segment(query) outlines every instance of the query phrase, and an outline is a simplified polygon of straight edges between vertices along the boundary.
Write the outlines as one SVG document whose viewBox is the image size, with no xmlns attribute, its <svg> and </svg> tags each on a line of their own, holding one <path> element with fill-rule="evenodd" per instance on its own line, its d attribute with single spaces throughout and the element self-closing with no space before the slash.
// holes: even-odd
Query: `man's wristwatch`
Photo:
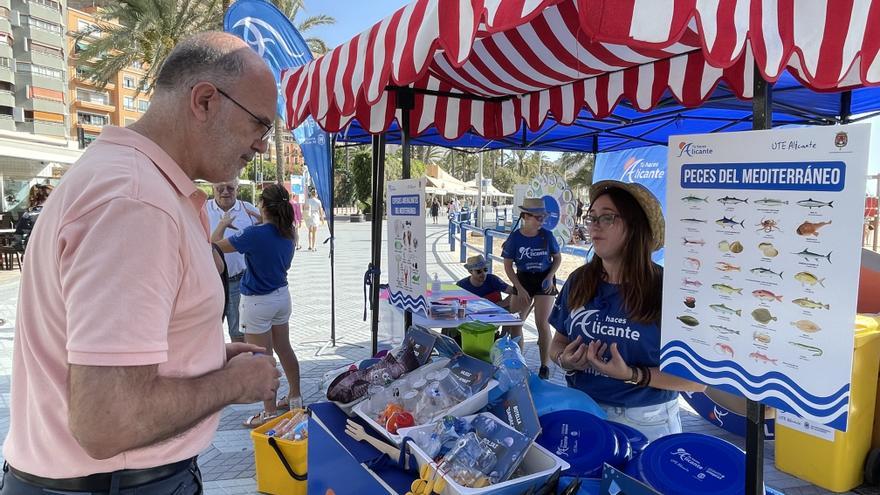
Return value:
<svg viewBox="0 0 880 495">
<path fill-rule="evenodd" d="M 631 365 L 631 377 L 623 382 L 627 384 L 637 385 L 640 381 L 640 375 L 639 368 Z"/>
</svg>

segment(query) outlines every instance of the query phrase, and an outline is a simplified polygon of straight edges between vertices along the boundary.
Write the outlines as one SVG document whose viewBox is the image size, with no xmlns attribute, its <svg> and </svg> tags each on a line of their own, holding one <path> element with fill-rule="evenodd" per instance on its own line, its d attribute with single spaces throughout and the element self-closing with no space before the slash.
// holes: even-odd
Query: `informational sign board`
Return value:
<svg viewBox="0 0 880 495">
<path fill-rule="evenodd" d="M 557 174 L 541 174 L 531 180 L 526 194 L 526 198 L 543 198 L 547 214 L 542 227 L 553 232 L 560 246 L 564 246 L 570 241 L 575 223 L 576 201 L 572 192 L 564 178 Z M 523 204 L 518 202 L 517 206 Z M 518 210 L 514 213 L 519 214 Z"/>
<path fill-rule="evenodd" d="M 425 295 L 429 280 L 426 269 L 426 255 L 425 196 L 426 178 L 389 181 L 387 185 L 387 210 L 389 286 L 389 303 L 399 308 L 428 316 L 428 303 Z"/>
<path fill-rule="evenodd" d="M 670 137 L 669 147 L 661 370 L 694 380 L 791 412 L 809 421 L 845 431 L 848 414 L 869 137 L 869 124 Z"/>
</svg>

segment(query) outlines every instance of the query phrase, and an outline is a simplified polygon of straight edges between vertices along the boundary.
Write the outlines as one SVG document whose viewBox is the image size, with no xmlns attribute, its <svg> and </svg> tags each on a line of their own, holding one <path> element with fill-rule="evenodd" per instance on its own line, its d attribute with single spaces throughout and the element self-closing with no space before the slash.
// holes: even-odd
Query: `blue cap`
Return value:
<svg viewBox="0 0 880 495">
<path fill-rule="evenodd" d="M 714 495 L 737 495 L 742 493 L 745 482 L 745 452 L 731 443 L 714 437 L 693 433 L 679 433 L 660 438 L 650 443 L 639 456 L 638 465 L 640 476 L 646 483 L 661 493 L 674 493 L 678 495 L 700 495 L 710 493 Z"/>
<path fill-rule="evenodd" d="M 570 464 L 571 468 L 564 473 L 568 475 L 595 478 L 601 477 L 604 462 L 612 463 L 621 456 L 617 437 L 609 424 L 604 420 L 584 411 L 572 410 L 559 410 L 540 417 L 542 432 L 536 442 Z"/>
<path fill-rule="evenodd" d="M 610 425 L 617 430 L 624 433 L 631 447 L 633 455 L 643 450 L 648 444 L 649 440 L 642 432 L 631 426 L 621 423 L 609 421 Z"/>
</svg>

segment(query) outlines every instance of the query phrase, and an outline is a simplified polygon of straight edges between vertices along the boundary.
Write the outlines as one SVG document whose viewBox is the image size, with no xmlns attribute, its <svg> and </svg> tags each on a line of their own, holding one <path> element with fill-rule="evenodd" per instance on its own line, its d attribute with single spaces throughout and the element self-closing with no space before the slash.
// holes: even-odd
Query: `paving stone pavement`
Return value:
<svg viewBox="0 0 880 495">
<path fill-rule="evenodd" d="M 293 313 L 290 320 L 291 340 L 300 362 L 302 395 L 306 404 L 322 400 L 321 382 L 325 373 L 355 360 L 369 357 L 370 345 L 369 322 L 364 322 L 364 301 L 363 278 L 371 253 L 370 224 L 341 221 L 336 224 L 336 324 L 337 346 L 325 348 L 330 336 L 331 317 L 330 304 L 331 297 L 329 244 L 321 244 L 317 252 L 297 251 L 288 278 L 292 289 Z M 219 429 L 210 447 L 199 458 L 205 482 L 206 493 L 210 495 L 256 494 L 254 457 L 249 431 L 242 423 L 246 417 L 260 410 L 258 405 L 235 405 L 223 409 Z M 9 425 L 9 393 L 12 356 L 13 330 L 18 293 L 18 271 L 0 271 L 0 399 L 0 437 L 5 438 Z M 452 280 L 465 276 L 466 272 L 460 265 L 458 252 L 450 252 L 446 236 L 447 225 L 427 225 L 428 272 L 432 278 L 436 271 L 441 279 Z M 765 477 L 767 485 L 792 495 L 814 495 L 832 493 L 774 469 L 773 441 L 765 444 Z M 743 446 L 743 440 L 715 427 L 701 418 L 683 402 L 682 418 L 685 430 L 713 435 Z M 533 367 L 537 367 L 538 359 L 534 321 L 531 317 L 524 328 L 527 361 Z M 553 367 L 553 382 L 564 383 L 562 373 Z M 880 491 L 863 488 L 851 493 L 878 495 Z M 380 334 L 389 334 L 389 321 L 383 321 Z M 329 234 L 325 226 L 318 233 L 322 242 Z M 383 242 L 383 270 L 387 258 Z M 286 393 L 286 382 L 280 392 Z"/>
</svg>

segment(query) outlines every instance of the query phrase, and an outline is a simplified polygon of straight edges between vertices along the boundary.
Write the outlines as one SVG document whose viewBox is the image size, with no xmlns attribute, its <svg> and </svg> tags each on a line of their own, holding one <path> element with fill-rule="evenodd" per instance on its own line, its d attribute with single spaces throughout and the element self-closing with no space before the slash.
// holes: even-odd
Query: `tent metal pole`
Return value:
<svg viewBox="0 0 880 495">
<path fill-rule="evenodd" d="M 383 133 L 373 137 L 373 157 L 372 218 L 372 255 L 369 273 L 371 281 L 370 306 L 372 310 L 371 321 L 371 355 L 375 355 L 378 351 L 378 338 L 380 279 L 381 268 L 382 229 L 384 186 L 385 144 L 385 135 Z"/>
<path fill-rule="evenodd" d="M 399 88 L 397 91 L 397 108 L 401 110 L 401 127 L 402 165 L 402 179 L 410 179 L 412 174 L 411 171 L 411 130 L 410 126 L 411 112 L 414 107 L 415 102 L 414 91 L 410 88 Z M 412 314 L 410 310 L 405 310 L 404 315 L 404 333 L 412 326 Z"/>
<path fill-rule="evenodd" d="M 332 347 L 336 347 L 336 314 L 335 297 L 336 293 L 335 278 L 335 218 L 334 212 L 335 202 L 335 177 L 336 159 L 335 146 L 336 138 L 333 134 L 329 145 L 330 149 L 331 166 L 329 175 L 330 203 L 330 215 L 329 224 L 330 236 L 329 240 L 330 246 L 331 289 L 331 343 Z"/>
<path fill-rule="evenodd" d="M 764 475 L 763 471 L 765 406 L 759 402 L 747 399 L 746 421 L 747 425 L 746 438 L 746 479 L 745 494 L 750 495 L 764 495 Z M 756 65 L 754 73 L 753 112 L 753 129 L 757 130 L 772 129 L 772 86 L 762 78 Z"/>
<path fill-rule="evenodd" d="M 852 114 L 852 91 L 843 91 L 840 96 L 840 124 L 846 124 L 850 123 L 850 119 Z"/>
</svg>

